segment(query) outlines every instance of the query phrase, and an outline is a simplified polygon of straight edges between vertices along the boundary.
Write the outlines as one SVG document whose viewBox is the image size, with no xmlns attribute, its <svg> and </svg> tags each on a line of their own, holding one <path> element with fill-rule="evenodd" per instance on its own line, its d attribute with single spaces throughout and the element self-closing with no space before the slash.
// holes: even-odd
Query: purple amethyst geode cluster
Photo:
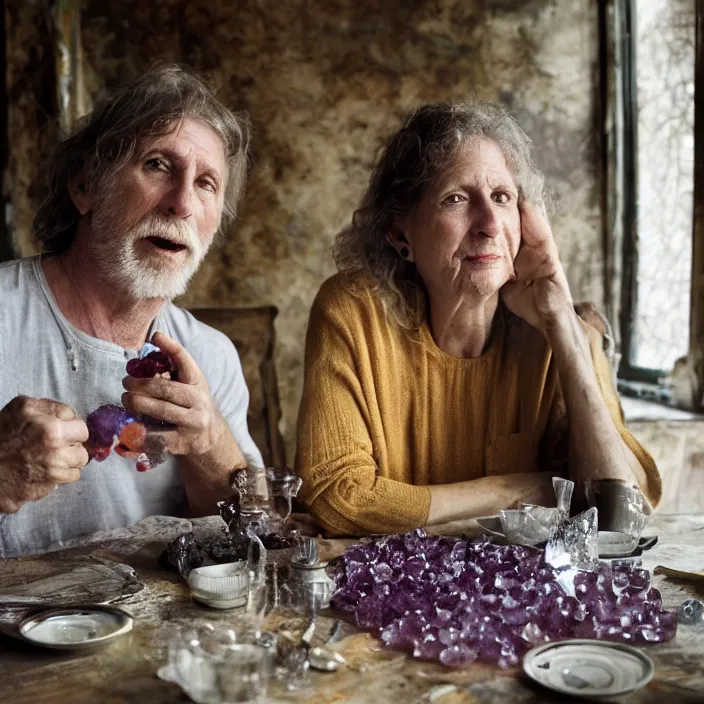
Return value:
<svg viewBox="0 0 704 704">
<path fill-rule="evenodd" d="M 358 627 L 376 633 L 387 646 L 412 652 L 413 656 L 457 667 L 466 666 L 476 661 L 508 667 L 518 664 L 526 650 L 545 641 L 573 638 L 605 639 L 634 644 L 667 641 L 676 634 L 676 614 L 663 611 L 660 593 L 650 586 L 648 571 L 600 563 L 595 571 L 576 572 L 574 597 L 568 596 L 558 582 L 556 570 L 545 562 L 542 551 L 515 545 L 498 545 L 484 539 L 473 543 L 459 538 L 429 536 L 421 529 L 402 535 L 395 535 L 348 547 L 341 559 L 332 606 L 353 614 Z"/>
</svg>

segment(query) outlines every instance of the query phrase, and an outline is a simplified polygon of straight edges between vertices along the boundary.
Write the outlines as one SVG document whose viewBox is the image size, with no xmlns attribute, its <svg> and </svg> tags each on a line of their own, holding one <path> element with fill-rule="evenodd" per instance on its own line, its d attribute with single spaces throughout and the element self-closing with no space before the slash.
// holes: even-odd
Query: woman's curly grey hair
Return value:
<svg viewBox="0 0 704 704">
<path fill-rule="evenodd" d="M 250 126 L 246 113 L 235 114 L 218 101 L 203 81 L 188 69 L 172 64 L 156 64 L 137 79 L 97 104 L 92 113 L 83 119 L 75 132 L 57 146 L 48 172 L 49 191 L 34 220 L 34 233 L 44 251 L 59 253 L 69 248 L 73 241 L 79 214 L 69 195 L 69 187 L 74 178 L 83 173 L 88 189 L 100 191 L 127 164 L 142 140 L 170 133 L 185 118 L 197 119 L 210 126 L 224 143 L 228 170 L 223 212 L 224 223 L 235 217 L 247 175 Z"/>
<path fill-rule="evenodd" d="M 395 218 L 412 212 L 421 199 L 429 183 L 450 168 L 458 148 L 470 137 L 477 136 L 492 139 L 502 150 L 519 190 L 519 204 L 524 199 L 537 203 L 543 200 L 544 178 L 533 161 L 531 140 L 507 111 L 501 105 L 486 103 L 443 103 L 422 106 L 411 113 L 402 129 L 392 136 L 375 167 L 360 206 L 354 213 L 351 225 L 337 236 L 333 252 L 338 269 L 346 273 L 364 272 L 371 276 L 387 311 L 402 327 L 413 330 L 419 327 L 425 314 L 426 297 L 424 288 L 417 274 L 415 265 L 402 259 L 387 238 Z"/>
</svg>

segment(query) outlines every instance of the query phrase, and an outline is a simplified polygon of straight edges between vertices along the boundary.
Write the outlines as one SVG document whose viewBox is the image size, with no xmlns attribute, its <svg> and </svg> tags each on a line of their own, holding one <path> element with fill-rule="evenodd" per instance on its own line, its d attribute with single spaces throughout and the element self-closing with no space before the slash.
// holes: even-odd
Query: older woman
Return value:
<svg viewBox="0 0 704 704">
<path fill-rule="evenodd" d="M 637 484 L 653 503 L 660 499 L 661 482 L 652 458 L 626 430 L 599 334 L 578 318 L 542 203 L 543 180 L 532 159 L 529 138 L 501 107 L 489 104 L 439 104 L 418 108 L 390 141 L 377 166 L 352 226 L 338 237 L 335 254 L 340 273 L 324 283 L 313 305 L 307 336 L 304 388 L 299 418 L 297 468 L 304 482 L 302 495 L 312 514 L 333 535 L 396 531 L 492 513 L 522 502 L 546 503 L 552 500 L 551 476 L 568 473 L 572 479 L 613 478 Z"/>
</svg>

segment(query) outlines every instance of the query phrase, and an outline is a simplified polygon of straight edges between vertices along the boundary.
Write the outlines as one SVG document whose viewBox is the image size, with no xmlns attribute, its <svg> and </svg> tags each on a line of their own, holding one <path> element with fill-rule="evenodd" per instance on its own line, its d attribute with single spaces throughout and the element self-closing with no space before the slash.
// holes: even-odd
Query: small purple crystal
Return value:
<svg viewBox="0 0 704 704">
<path fill-rule="evenodd" d="M 158 374 L 161 374 L 173 372 L 175 368 L 173 362 L 170 357 L 157 346 L 147 342 L 140 350 L 137 357 L 129 360 L 126 365 L 126 370 L 129 375 L 136 378 L 152 378 Z"/>
<path fill-rule="evenodd" d="M 663 642 L 675 637 L 677 616 L 662 610 L 660 594 L 650 586 L 648 571 L 598 563 L 593 571 L 575 570 L 573 596 L 569 596 L 558 580 L 558 572 L 545 561 L 542 551 L 514 545 L 497 545 L 484 539 L 474 542 L 456 538 L 429 536 L 420 529 L 403 535 L 387 537 L 348 547 L 335 576 L 337 586 L 332 606 L 353 614 L 357 625 L 378 635 L 385 645 L 410 652 L 417 658 L 436 660 L 450 667 L 464 667 L 476 661 L 514 667 L 528 649 L 546 641 L 567 638 L 599 638 L 631 643 Z"/>
</svg>

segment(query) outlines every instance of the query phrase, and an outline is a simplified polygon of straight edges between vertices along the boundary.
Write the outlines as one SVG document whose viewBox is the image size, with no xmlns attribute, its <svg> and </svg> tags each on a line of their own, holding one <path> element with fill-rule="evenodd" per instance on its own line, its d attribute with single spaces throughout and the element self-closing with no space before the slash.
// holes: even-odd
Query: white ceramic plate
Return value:
<svg viewBox="0 0 704 704">
<path fill-rule="evenodd" d="M 19 626 L 19 632 L 27 640 L 44 647 L 62 650 L 79 650 L 104 645 L 116 638 L 129 632 L 133 626 L 133 618 L 123 610 L 110 606 L 96 605 L 83 607 L 50 610 L 23 620 Z"/>
<path fill-rule="evenodd" d="M 569 640 L 542 645 L 529 651 L 523 659 L 523 669 L 528 676 L 536 682 L 554 691 L 568 695 L 592 698 L 609 698 L 624 695 L 644 687 L 654 676 L 654 666 L 649 657 L 636 648 L 621 644 L 591 640 Z"/>
</svg>

